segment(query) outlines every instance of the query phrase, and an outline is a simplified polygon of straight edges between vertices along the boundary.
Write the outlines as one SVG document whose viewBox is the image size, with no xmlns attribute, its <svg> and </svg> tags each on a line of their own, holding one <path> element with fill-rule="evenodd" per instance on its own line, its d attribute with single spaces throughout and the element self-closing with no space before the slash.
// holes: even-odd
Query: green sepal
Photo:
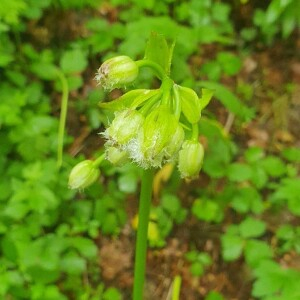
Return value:
<svg viewBox="0 0 300 300">
<path fill-rule="evenodd" d="M 181 101 L 181 108 L 182 112 L 188 121 L 192 124 L 196 123 L 200 120 L 201 114 L 201 107 L 199 98 L 195 91 L 189 88 L 180 86 L 179 85 L 175 85 L 174 84 L 173 89 L 178 89 L 179 96 Z"/>
<path fill-rule="evenodd" d="M 155 32 L 152 32 L 147 43 L 145 52 L 145 56 L 144 58 L 151 61 L 156 63 L 162 67 L 164 71 L 168 74 L 170 73 L 170 67 L 171 57 L 173 50 L 172 48 L 170 52 L 170 50 L 166 40 L 163 35 L 161 35 Z"/>
<path fill-rule="evenodd" d="M 202 92 L 201 98 L 199 98 L 200 102 L 200 104 L 201 110 L 202 110 L 208 105 L 211 100 L 214 93 L 214 91 L 209 89 L 202 88 L 201 92 Z"/>
<path fill-rule="evenodd" d="M 129 108 L 135 109 L 136 108 L 144 102 L 146 101 L 154 95 L 160 92 L 159 91 L 158 89 L 154 90 L 142 89 L 137 89 L 128 92 L 116 99 L 112 101 L 108 102 L 100 103 L 99 106 L 104 109 L 107 109 L 112 111 L 116 111 L 123 110 Z"/>
</svg>

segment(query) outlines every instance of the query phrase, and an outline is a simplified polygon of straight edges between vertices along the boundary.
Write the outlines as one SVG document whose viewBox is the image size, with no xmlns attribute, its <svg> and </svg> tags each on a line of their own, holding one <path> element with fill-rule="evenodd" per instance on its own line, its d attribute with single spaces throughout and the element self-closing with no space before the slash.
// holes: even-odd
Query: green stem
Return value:
<svg viewBox="0 0 300 300">
<path fill-rule="evenodd" d="M 103 154 L 96 159 L 93 163 L 93 166 L 96 168 L 98 168 L 101 164 L 103 160 L 104 160 L 106 155 L 104 154 L 106 153 Z"/>
<path fill-rule="evenodd" d="M 136 63 L 138 66 L 139 67 L 149 67 L 153 69 L 156 73 L 156 74 L 162 81 L 166 76 L 167 78 L 167 75 L 163 68 L 158 64 L 150 60 L 144 59 L 136 61 Z"/>
<path fill-rule="evenodd" d="M 192 123 L 192 140 L 196 142 L 198 142 L 199 136 L 199 132 L 198 123 L 194 123 L 193 125 Z"/>
<path fill-rule="evenodd" d="M 181 102 L 178 90 L 178 86 L 174 84 L 173 87 L 174 103 L 174 114 L 177 120 L 181 119 L 180 118 L 181 110 Z"/>
<path fill-rule="evenodd" d="M 173 86 L 173 79 L 172 81 L 169 77 L 165 77 L 162 82 L 161 88 L 163 91 L 163 95 L 161 101 L 162 104 L 164 104 L 168 105 L 170 100 L 170 96 L 171 90 Z"/>
<path fill-rule="evenodd" d="M 67 113 L 68 103 L 68 98 L 69 92 L 68 83 L 66 78 L 64 74 L 58 68 L 57 70 L 57 75 L 60 81 L 61 81 L 62 89 L 62 93 L 61 108 L 59 124 L 58 136 L 57 151 L 57 167 L 60 168 L 62 164 L 63 159 L 63 145 L 65 126 Z"/>
<path fill-rule="evenodd" d="M 157 103 L 160 102 L 157 100 L 160 100 L 162 93 L 162 92 L 160 89 L 159 92 L 157 95 L 153 96 L 149 99 L 148 100 L 139 110 L 139 112 L 145 116 L 149 113 L 150 109 Z"/>
<path fill-rule="evenodd" d="M 175 276 L 173 283 L 172 300 L 179 300 L 180 293 L 181 283 L 182 280 L 180 276 L 176 275 L 178 276 Z"/>
<path fill-rule="evenodd" d="M 152 188 L 154 173 L 152 169 L 148 170 L 143 171 L 141 187 L 139 208 L 138 221 L 138 227 L 135 254 L 134 280 L 133 295 L 133 300 L 143 300 L 143 290 L 145 278 L 146 252 L 147 254 L 147 238 L 149 218 L 150 209 L 152 194 Z"/>
</svg>

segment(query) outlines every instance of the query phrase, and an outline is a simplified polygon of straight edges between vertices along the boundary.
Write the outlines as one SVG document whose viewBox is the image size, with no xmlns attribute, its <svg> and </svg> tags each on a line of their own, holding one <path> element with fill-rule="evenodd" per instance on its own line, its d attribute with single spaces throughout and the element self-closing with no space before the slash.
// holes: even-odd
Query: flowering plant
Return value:
<svg viewBox="0 0 300 300">
<path fill-rule="evenodd" d="M 212 96 L 212 91 L 203 88 L 200 99 L 194 90 L 176 84 L 170 77 L 170 71 L 174 42 L 170 47 L 163 36 L 153 33 L 150 37 L 146 47 L 144 59 L 136 61 L 127 56 L 118 56 L 105 61 L 99 68 L 95 78 L 100 86 L 105 89 L 110 90 L 131 85 L 138 76 L 140 68 L 146 67 L 150 68 L 161 82 L 161 86 L 157 89 L 132 89 L 120 97 L 110 102 L 101 103 L 100 107 L 105 110 L 110 110 L 114 116 L 109 125 L 102 134 L 106 140 L 105 147 L 105 153 L 94 162 L 86 161 L 76 166 L 71 173 L 69 183 L 71 188 L 84 188 L 93 183 L 98 178 L 99 174 L 96 170 L 105 158 L 115 165 L 119 165 L 129 161 L 135 163 L 144 170 L 142 180 L 140 199 L 139 216 L 136 250 L 133 299 L 142 300 L 145 268 L 145 263 L 147 244 L 147 234 L 154 170 L 161 167 L 166 163 L 173 163 L 177 165 L 182 178 L 194 178 L 198 176 L 203 162 L 204 149 L 199 141 L 198 124 L 203 109 L 209 102 Z"/>
</svg>

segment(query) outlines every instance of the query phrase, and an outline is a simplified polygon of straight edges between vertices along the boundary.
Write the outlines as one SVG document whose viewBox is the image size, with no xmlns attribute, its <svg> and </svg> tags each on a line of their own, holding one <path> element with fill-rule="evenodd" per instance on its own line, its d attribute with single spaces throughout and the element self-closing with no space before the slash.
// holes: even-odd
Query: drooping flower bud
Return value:
<svg viewBox="0 0 300 300">
<path fill-rule="evenodd" d="M 134 110 L 127 109 L 120 112 L 115 112 L 115 118 L 112 123 L 107 129 L 104 134 L 108 140 L 110 140 L 114 143 L 121 145 L 125 144 L 137 134 L 137 132 L 142 125 L 144 121 L 144 117 L 138 111 Z"/>
<path fill-rule="evenodd" d="M 110 89 L 119 88 L 131 83 L 135 80 L 138 75 L 138 66 L 130 57 L 126 56 L 118 56 L 113 58 L 106 60 L 100 67 L 95 77 L 96 81 L 105 89 L 112 90 Z"/>
<path fill-rule="evenodd" d="M 68 184 L 71 189 L 83 189 L 89 186 L 95 182 L 98 178 L 100 174 L 100 172 L 98 168 L 93 165 L 93 161 L 89 160 L 84 160 L 76 165 L 71 171 Z"/>
<path fill-rule="evenodd" d="M 145 119 L 143 127 L 143 138 L 142 145 L 141 149 L 146 159 L 155 159 L 157 158 L 162 159 L 164 154 L 163 151 L 165 147 L 169 144 L 172 138 L 176 131 L 178 123 L 174 115 L 170 112 L 169 108 L 164 106 L 160 106 L 152 111 Z"/>
<path fill-rule="evenodd" d="M 190 140 L 187 140 L 183 143 L 182 148 L 179 152 L 178 168 L 181 174 L 182 179 L 183 178 L 193 178 L 197 177 L 201 169 L 203 161 L 204 155 L 204 149 L 202 145 L 198 142 Z"/>
<path fill-rule="evenodd" d="M 184 140 L 184 135 L 185 137 L 184 131 L 181 125 L 180 126 L 179 122 L 174 133 L 171 137 L 171 138 L 164 151 L 165 151 L 165 155 L 167 160 L 171 161 L 175 159 L 181 147 Z"/>
<path fill-rule="evenodd" d="M 110 161 L 113 165 L 120 166 L 127 162 L 128 162 L 129 157 L 127 152 L 118 148 L 113 146 L 108 146 L 110 147 L 106 147 L 106 159 Z"/>
</svg>

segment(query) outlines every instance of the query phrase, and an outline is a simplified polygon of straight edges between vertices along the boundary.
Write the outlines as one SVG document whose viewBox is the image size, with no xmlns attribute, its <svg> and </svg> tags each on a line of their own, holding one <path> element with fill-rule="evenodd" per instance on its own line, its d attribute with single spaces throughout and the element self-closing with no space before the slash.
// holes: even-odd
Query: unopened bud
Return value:
<svg viewBox="0 0 300 300">
<path fill-rule="evenodd" d="M 111 141 L 117 143 L 120 145 L 127 143 L 130 139 L 134 137 L 144 121 L 144 117 L 137 111 L 128 109 L 115 114 L 115 118 L 110 126 L 106 131 L 105 134 L 108 140 L 113 140 Z"/>
<path fill-rule="evenodd" d="M 127 162 L 128 162 L 129 157 L 127 152 L 116 147 L 111 146 L 106 148 L 106 159 L 110 161 L 113 165 L 120 166 Z"/>
<path fill-rule="evenodd" d="M 86 160 L 77 164 L 71 171 L 71 172 L 69 176 L 69 182 L 68 184 L 71 189 L 83 189 L 89 186 L 95 182 L 98 178 L 100 174 L 100 172 L 98 168 L 94 167 L 93 163 L 94 162 L 90 160 Z"/>
<path fill-rule="evenodd" d="M 178 123 L 174 115 L 170 111 L 168 107 L 160 106 L 152 111 L 145 119 L 143 130 L 143 136 L 142 151 L 146 159 L 150 159 L 154 158 L 158 156 L 162 158 L 162 155 L 160 155 L 165 147 L 169 144 L 176 130 Z"/>
<path fill-rule="evenodd" d="M 201 169 L 203 161 L 204 155 L 204 149 L 202 145 L 198 142 L 190 140 L 188 140 L 183 143 L 182 148 L 179 152 L 178 168 L 181 174 L 181 177 L 186 178 L 193 178 L 197 177 Z"/>
<path fill-rule="evenodd" d="M 110 90 L 115 88 L 119 88 L 131 83 L 135 80 L 138 75 L 138 66 L 130 57 L 126 56 L 119 56 L 106 60 L 99 68 L 95 78 L 102 87 Z"/>
<path fill-rule="evenodd" d="M 171 161 L 174 156 L 177 157 L 177 155 L 181 147 L 184 140 L 184 135 L 185 137 L 184 131 L 180 124 L 178 124 L 175 131 L 165 149 L 165 152 L 166 158 L 170 160 Z"/>
</svg>

